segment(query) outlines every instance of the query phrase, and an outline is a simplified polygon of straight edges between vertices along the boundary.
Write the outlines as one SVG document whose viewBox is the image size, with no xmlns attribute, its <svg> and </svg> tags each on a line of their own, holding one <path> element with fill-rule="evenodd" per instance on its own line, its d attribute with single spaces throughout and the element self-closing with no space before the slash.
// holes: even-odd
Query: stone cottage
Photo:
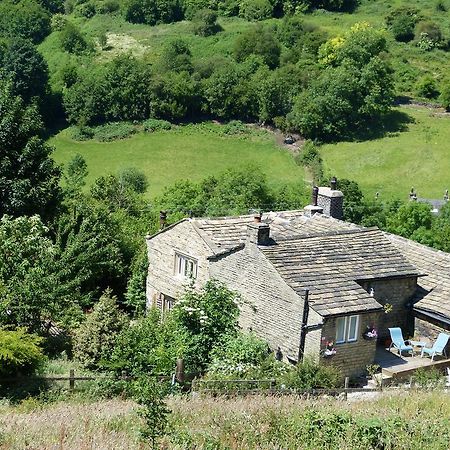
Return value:
<svg viewBox="0 0 450 450">
<path fill-rule="evenodd" d="M 188 218 L 164 228 L 165 217 L 162 213 L 162 230 L 147 239 L 149 265 L 147 283 L 147 303 L 165 311 L 170 309 L 189 281 L 199 288 L 210 278 L 221 280 L 231 289 L 240 293 L 245 301 L 240 313 L 240 326 L 245 330 L 251 330 L 267 341 L 272 349 L 278 349 L 286 360 L 296 362 L 305 355 L 322 356 L 350 376 L 362 373 L 375 357 L 376 341 L 369 332 L 376 328 L 379 341 L 388 335 L 387 327 L 400 326 L 406 335 L 414 330 L 414 313 L 423 327 L 433 318 L 435 327 L 443 327 L 442 314 L 450 319 L 450 288 L 449 255 L 431 250 L 407 240 L 386 234 L 376 228 L 366 228 L 342 221 L 343 195 L 333 182 L 330 187 L 314 188 L 312 204 L 299 211 L 286 211 L 235 217 L 207 218 Z M 438 270 L 447 271 L 447 278 L 443 280 L 433 263 L 437 256 L 442 259 Z M 446 299 L 447 309 L 441 307 L 442 299 Z"/>
</svg>

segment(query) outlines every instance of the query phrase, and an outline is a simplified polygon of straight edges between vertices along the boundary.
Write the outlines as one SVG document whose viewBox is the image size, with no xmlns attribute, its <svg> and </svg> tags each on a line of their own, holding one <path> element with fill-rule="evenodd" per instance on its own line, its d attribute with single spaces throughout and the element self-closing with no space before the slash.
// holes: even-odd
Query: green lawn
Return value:
<svg viewBox="0 0 450 450">
<path fill-rule="evenodd" d="M 383 138 L 361 142 L 343 142 L 321 146 L 321 152 L 327 171 L 337 176 L 352 179 L 359 183 L 364 192 L 372 196 L 377 190 L 384 199 L 395 197 L 406 198 L 411 187 L 415 188 L 419 196 L 430 198 L 442 198 L 445 190 L 450 187 L 450 115 L 445 116 L 425 108 L 417 108 L 409 107 L 400 109 L 414 119 L 413 123 L 406 124 L 407 130 L 399 133 L 395 133 Z"/>
<path fill-rule="evenodd" d="M 199 180 L 206 176 L 215 174 L 230 167 L 239 168 L 247 164 L 257 164 L 267 175 L 270 183 L 277 184 L 294 182 L 304 179 L 304 170 L 296 165 L 291 155 L 285 150 L 278 147 L 271 136 L 264 134 L 247 138 L 237 137 L 223 137 L 213 130 L 219 127 L 197 127 L 193 126 L 179 131 L 157 132 L 151 134 L 139 133 L 127 139 L 105 143 L 91 140 L 80 142 L 71 139 L 69 130 L 65 130 L 49 140 L 55 148 L 54 157 L 58 163 L 67 163 L 76 153 L 80 153 L 87 161 L 89 173 L 87 183 L 92 183 L 95 178 L 128 167 L 136 167 L 145 172 L 149 181 L 149 196 L 158 195 L 164 187 L 182 179 Z"/>
</svg>

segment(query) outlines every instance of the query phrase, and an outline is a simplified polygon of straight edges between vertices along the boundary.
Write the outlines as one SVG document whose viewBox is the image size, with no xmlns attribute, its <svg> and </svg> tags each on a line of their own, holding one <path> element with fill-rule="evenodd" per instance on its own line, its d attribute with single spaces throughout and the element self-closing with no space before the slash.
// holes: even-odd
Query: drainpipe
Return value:
<svg viewBox="0 0 450 450">
<path fill-rule="evenodd" d="M 305 345 L 307 330 L 307 326 L 309 311 L 309 289 L 306 289 L 305 291 L 304 306 L 302 319 L 301 326 L 300 339 L 298 357 L 298 362 L 302 361 L 304 355 Z"/>
</svg>

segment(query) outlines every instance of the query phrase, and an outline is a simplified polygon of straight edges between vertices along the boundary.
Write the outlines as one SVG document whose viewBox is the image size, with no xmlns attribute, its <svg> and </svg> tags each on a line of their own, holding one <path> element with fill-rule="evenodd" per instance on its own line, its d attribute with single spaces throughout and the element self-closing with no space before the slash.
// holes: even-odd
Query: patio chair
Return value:
<svg viewBox="0 0 450 450">
<path fill-rule="evenodd" d="M 431 348 L 422 347 L 421 357 L 423 357 L 425 353 L 429 355 L 431 355 L 431 361 L 433 361 L 435 355 L 444 355 L 447 359 L 447 355 L 445 349 L 445 348 L 450 337 L 450 336 L 444 333 L 440 333 L 437 338 L 435 342 Z"/>
<path fill-rule="evenodd" d="M 402 352 L 405 351 L 410 351 L 412 355 L 413 353 L 413 347 L 410 345 L 406 345 L 404 340 L 403 337 L 401 328 L 397 327 L 393 328 L 388 328 L 389 330 L 392 342 L 390 345 L 389 350 L 390 351 L 392 347 L 396 348 L 398 352 L 398 353 L 401 357 Z"/>
</svg>

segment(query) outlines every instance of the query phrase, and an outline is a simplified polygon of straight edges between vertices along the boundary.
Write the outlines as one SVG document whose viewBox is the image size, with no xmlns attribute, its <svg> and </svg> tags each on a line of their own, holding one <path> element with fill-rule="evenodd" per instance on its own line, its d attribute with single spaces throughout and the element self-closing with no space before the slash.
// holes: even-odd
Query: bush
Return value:
<svg viewBox="0 0 450 450">
<path fill-rule="evenodd" d="M 193 30 L 196 35 L 207 37 L 216 33 L 221 29 L 217 22 L 217 13 L 210 9 L 203 9 L 196 12 L 192 19 L 193 23 Z"/>
<path fill-rule="evenodd" d="M 96 10 L 97 14 L 106 14 L 113 13 L 119 10 L 120 9 L 120 5 L 119 1 L 115 0 L 104 0 L 96 3 Z"/>
<path fill-rule="evenodd" d="M 450 112 L 450 80 L 448 80 L 442 84 L 441 90 L 441 94 L 439 98 L 439 100 L 441 104 L 446 110 L 446 111 Z"/>
<path fill-rule="evenodd" d="M 419 17 L 417 9 L 408 7 L 401 7 L 403 8 L 398 8 L 390 12 L 386 18 L 386 23 L 389 28 L 393 33 L 394 37 L 397 41 L 406 42 L 411 41 L 414 37 L 414 29 Z"/>
<path fill-rule="evenodd" d="M 51 21 L 51 27 L 52 31 L 61 31 L 64 29 L 68 22 L 66 18 L 63 14 L 53 14 Z"/>
<path fill-rule="evenodd" d="M 148 185 L 148 181 L 145 173 L 133 167 L 129 167 L 121 170 L 118 174 L 119 183 L 130 188 L 134 192 L 142 194 L 147 190 Z"/>
<path fill-rule="evenodd" d="M 63 50 L 75 54 L 80 54 L 88 48 L 88 45 L 86 41 L 78 28 L 69 22 L 68 22 L 60 33 L 60 39 L 61 45 Z"/>
<path fill-rule="evenodd" d="M 113 122 L 100 126 L 94 127 L 92 128 L 93 134 L 94 139 L 104 142 L 112 141 L 120 139 L 124 139 L 132 135 L 136 130 L 133 124 L 125 122 Z"/>
<path fill-rule="evenodd" d="M 419 96 L 431 99 L 438 98 L 439 94 L 438 88 L 435 79 L 428 75 L 423 77 L 417 82 L 416 87 L 416 91 Z"/>
<path fill-rule="evenodd" d="M 171 123 L 165 120 L 155 119 L 149 119 L 145 121 L 144 120 L 143 125 L 144 131 L 149 132 L 162 131 L 166 131 L 171 130 L 172 126 Z"/>
<path fill-rule="evenodd" d="M 45 360 L 41 346 L 43 339 L 34 334 L 27 333 L 25 328 L 19 328 L 13 331 L 4 329 L 0 329 L 0 377 L 15 377 L 19 375 L 31 374 L 41 367 Z"/>
<path fill-rule="evenodd" d="M 239 15 L 247 20 L 252 21 L 258 21 L 267 19 L 272 17 L 273 11 L 273 7 L 269 0 L 245 0 L 240 3 L 239 11 Z"/>
<path fill-rule="evenodd" d="M 249 131 L 245 124 L 244 124 L 239 120 L 233 120 L 229 122 L 223 127 L 223 133 L 227 135 L 238 135 L 247 134 Z"/>
<path fill-rule="evenodd" d="M 109 359 L 114 348 L 117 337 L 122 330 L 127 326 L 128 320 L 125 314 L 119 310 L 117 303 L 116 297 L 111 296 L 111 292 L 107 290 L 102 296 L 91 312 L 75 333 L 74 342 L 74 357 L 81 362 L 84 367 L 91 369 L 98 369 L 104 367 L 105 362 Z"/>
<path fill-rule="evenodd" d="M 445 2 L 445 0 L 437 0 L 435 4 L 435 10 L 438 12 L 446 12 L 447 10 L 447 6 Z"/>
<path fill-rule="evenodd" d="M 320 388 L 329 389 L 337 387 L 341 381 L 342 375 L 338 369 L 332 366 L 328 366 L 320 364 L 312 359 L 313 358 L 306 358 L 292 370 L 286 373 L 286 374 L 281 381 L 287 388 L 296 389 L 309 389 Z"/>
<path fill-rule="evenodd" d="M 155 25 L 159 23 L 171 23 L 182 19 L 182 12 L 180 4 L 177 0 L 128 0 L 125 4 L 124 10 L 125 18 L 128 21 L 132 23 L 141 23 L 151 25 Z"/>
<path fill-rule="evenodd" d="M 417 46 L 423 50 L 428 51 L 440 46 L 442 43 L 443 36 L 440 27 L 436 23 L 429 21 L 423 21 L 416 24 L 415 35 L 415 39 L 417 43 Z"/>
</svg>

